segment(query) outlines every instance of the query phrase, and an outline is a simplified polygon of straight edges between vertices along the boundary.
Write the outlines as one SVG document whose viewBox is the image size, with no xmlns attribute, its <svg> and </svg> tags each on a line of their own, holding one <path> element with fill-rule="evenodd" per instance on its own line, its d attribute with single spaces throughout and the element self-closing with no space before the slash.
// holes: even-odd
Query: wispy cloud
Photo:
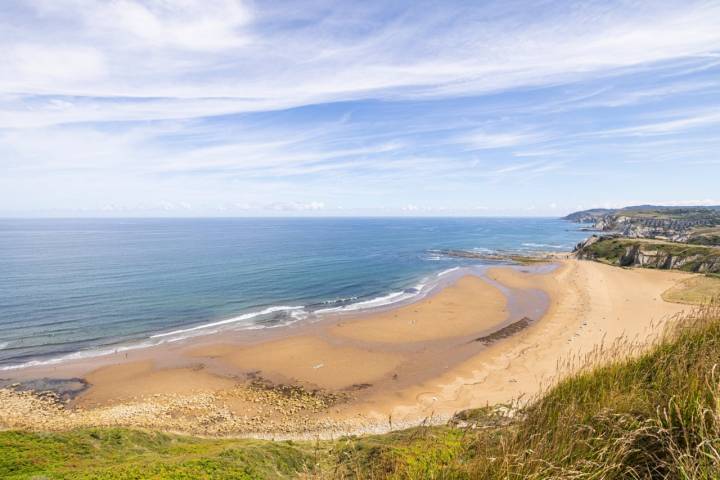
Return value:
<svg viewBox="0 0 720 480">
<path fill-rule="evenodd" d="M 32 101 L 34 95 L 81 96 L 86 105 L 61 113 L 38 102 L 34 116 L 46 114 L 55 121 L 101 121 L 100 115 L 87 107 L 95 98 L 120 99 L 116 105 L 103 104 L 110 120 L 214 115 L 221 111 L 218 99 L 231 103 L 233 111 L 254 111 L 322 102 L 377 97 L 400 99 L 473 95 L 512 88 L 569 82 L 632 67 L 645 68 L 648 63 L 712 53 L 720 43 L 720 7 L 716 2 L 664 3 L 583 4 L 583 8 L 541 2 L 510 10 L 498 3 L 442 5 L 426 5 L 411 12 L 410 5 L 394 7 L 379 4 L 299 5 L 292 3 L 269 6 L 229 0 L 167 2 L 130 0 L 110 2 L 86 0 L 28 1 L 14 12 L 19 22 L 35 21 L 31 29 L 6 28 L 0 34 L 4 47 L 0 92 L 19 94 Z"/>
<path fill-rule="evenodd" d="M 716 125 L 720 124 L 720 114 L 714 108 L 712 111 L 701 112 L 674 119 L 625 127 L 594 132 L 594 135 L 606 137 L 627 136 L 650 136 L 669 135 L 693 129 Z"/>
<path fill-rule="evenodd" d="M 537 143 L 548 137 L 539 133 L 517 132 L 502 132 L 490 133 L 483 131 L 477 131 L 461 137 L 460 141 L 466 144 L 469 148 L 477 150 L 493 149 L 504 148 Z"/>
<path fill-rule="evenodd" d="M 469 211 L 493 214 L 494 204 L 506 204 L 502 211 L 526 212 L 529 204 L 538 205 L 532 214 L 555 213 L 568 206 L 604 198 L 596 175 L 615 175 L 618 189 L 639 189 L 638 197 L 661 198 L 663 179 L 673 177 L 678 200 L 716 189 L 720 93 L 718 53 L 720 42 L 720 4 L 714 1 L 502 2 L 256 2 L 237 0 L 25 0 L 6 4 L 0 22 L 0 144 L 0 201 L 6 210 L 40 210 L 49 207 L 123 213 L 159 211 L 193 214 L 220 210 L 232 215 L 256 212 L 326 214 L 341 204 L 344 212 L 403 212 L 403 204 L 431 212 Z M 472 210 L 471 205 L 484 205 L 488 210 Z"/>
</svg>

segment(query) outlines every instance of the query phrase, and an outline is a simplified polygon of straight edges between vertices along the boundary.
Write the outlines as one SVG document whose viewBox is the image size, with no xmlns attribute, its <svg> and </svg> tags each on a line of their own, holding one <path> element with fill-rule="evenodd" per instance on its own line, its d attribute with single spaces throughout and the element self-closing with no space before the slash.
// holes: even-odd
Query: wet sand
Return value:
<svg viewBox="0 0 720 480">
<path fill-rule="evenodd" d="M 91 386 L 74 404 L 88 407 L 126 402 L 147 396 L 162 394 L 187 395 L 199 392 L 217 391 L 234 387 L 237 382 L 233 379 L 211 374 L 204 370 L 201 366 L 180 368 L 155 369 L 152 361 L 123 363 L 102 367 L 86 375 L 83 379 Z"/>
<path fill-rule="evenodd" d="M 589 352 L 600 342 L 610 343 L 619 337 L 644 338 L 671 316 L 687 307 L 662 301 L 661 293 L 687 277 L 685 273 L 644 270 L 628 270 L 586 261 L 558 260 L 559 267 L 551 271 L 504 267 L 489 269 L 486 278 L 464 276 L 430 297 L 395 309 L 351 317 L 339 316 L 314 324 L 262 334 L 229 332 L 131 353 L 88 361 L 16 372 L 19 380 L 37 377 L 83 377 L 90 386 L 69 404 L 0 389 L 0 426 L 53 429 L 90 425 L 129 425 L 215 435 L 287 436 L 296 437 L 379 431 L 416 424 L 426 419 L 443 422 L 457 410 L 532 397 L 558 377 L 558 365 L 568 358 Z M 37 420 L 37 416 L 21 414 L 39 408 L 52 412 Z"/>
<path fill-rule="evenodd" d="M 300 383 L 309 387 L 334 390 L 350 388 L 354 385 L 366 385 L 392 373 L 407 357 L 402 354 L 384 352 L 350 346 L 334 345 L 325 339 L 312 336 L 300 336 L 268 342 L 249 347 L 240 347 L 229 344 L 213 345 L 189 350 L 187 355 L 202 359 L 216 359 L 237 371 L 248 372 L 255 372 L 267 379 L 273 379 L 274 383 Z"/>
<path fill-rule="evenodd" d="M 368 341 L 394 343 L 405 343 L 436 340 L 442 338 L 470 335 L 497 326 L 507 318 L 506 298 L 501 291 L 478 277 L 465 276 L 443 290 L 441 294 L 429 299 L 368 317 L 346 322 L 340 322 L 329 329 L 331 335 Z"/>
</svg>

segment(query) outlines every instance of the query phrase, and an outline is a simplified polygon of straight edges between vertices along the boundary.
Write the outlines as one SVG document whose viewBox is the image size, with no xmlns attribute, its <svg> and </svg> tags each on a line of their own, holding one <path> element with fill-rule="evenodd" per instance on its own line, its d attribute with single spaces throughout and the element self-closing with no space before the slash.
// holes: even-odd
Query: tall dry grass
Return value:
<svg viewBox="0 0 720 480">
<path fill-rule="evenodd" d="M 335 444 L 325 462 L 310 475 L 316 478 L 378 479 L 382 478 L 437 479 L 481 478 L 486 479 L 720 479 L 720 306 L 713 303 L 674 321 L 649 344 L 624 340 L 609 346 L 600 346 L 588 356 L 568 360 L 561 368 L 572 368 L 575 373 L 562 380 L 524 408 L 513 420 L 497 419 L 497 409 L 484 409 L 473 412 L 476 421 L 468 428 L 436 427 L 421 428 L 375 437 L 345 439 Z"/>
</svg>

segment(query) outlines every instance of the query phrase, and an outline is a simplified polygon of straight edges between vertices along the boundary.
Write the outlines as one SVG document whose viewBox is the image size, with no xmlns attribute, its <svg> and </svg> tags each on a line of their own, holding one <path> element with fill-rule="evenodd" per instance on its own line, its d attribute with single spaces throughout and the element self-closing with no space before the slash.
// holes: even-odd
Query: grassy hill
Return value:
<svg viewBox="0 0 720 480">
<path fill-rule="evenodd" d="M 720 309 L 708 306 L 696 314 L 682 320 L 643 355 L 625 360 L 626 346 L 599 352 L 588 360 L 592 364 L 602 360 L 603 366 L 589 367 L 559 383 L 525 409 L 510 416 L 506 410 L 488 408 L 466 412 L 451 426 L 418 428 L 384 435 L 345 438 L 337 441 L 287 442 L 199 438 L 119 429 L 82 430 L 63 433 L 0 432 L 0 477 L 6 479 L 45 478 L 131 479 L 146 478 L 164 479 L 347 478 L 467 479 L 548 478 L 588 479 L 665 478 L 720 478 Z"/>
<path fill-rule="evenodd" d="M 643 219 L 672 220 L 680 220 L 695 221 L 712 225 L 720 225 L 720 206 L 674 206 L 640 205 L 614 209 L 602 209 L 602 208 L 579 211 L 570 214 L 563 218 L 570 221 L 585 222 L 593 222 L 598 219 L 603 217 L 610 216 L 618 217 L 622 216 L 630 218 Z"/>
<path fill-rule="evenodd" d="M 617 236 L 593 236 L 578 246 L 574 252 L 578 258 L 594 260 L 618 266 L 639 266 L 647 268 L 668 269 L 676 269 L 690 272 L 714 274 L 720 273 L 720 247 L 671 242 L 647 239 L 628 238 Z"/>
</svg>

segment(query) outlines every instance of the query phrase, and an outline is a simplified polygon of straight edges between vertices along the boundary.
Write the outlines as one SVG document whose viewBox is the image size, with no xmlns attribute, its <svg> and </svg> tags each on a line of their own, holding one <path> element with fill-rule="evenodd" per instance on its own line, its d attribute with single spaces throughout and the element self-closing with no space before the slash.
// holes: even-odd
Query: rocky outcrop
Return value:
<svg viewBox="0 0 720 480">
<path fill-rule="evenodd" d="M 565 220 L 577 223 L 594 223 L 600 218 L 606 215 L 610 214 L 615 211 L 611 209 L 591 209 L 572 213 L 563 218 Z"/>
<path fill-rule="evenodd" d="M 661 269 L 675 269 L 699 273 L 720 273 L 720 248 L 658 242 L 645 242 L 624 238 L 618 235 L 602 236 L 593 235 L 583 242 L 579 243 L 574 250 L 575 256 L 580 259 L 594 260 L 625 267 L 635 266 L 639 267 Z"/>
<path fill-rule="evenodd" d="M 601 220 L 603 230 L 614 230 L 629 238 L 646 238 L 663 239 L 678 242 L 687 242 L 692 234 L 694 228 L 706 225 L 700 221 L 642 218 L 622 216 L 617 217 L 605 219 Z"/>
<path fill-rule="evenodd" d="M 649 250 L 640 245 L 627 248 L 625 254 L 620 258 L 620 266 L 637 266 L 649 268 L 666 269 L 675 269 L 686 270 L 699 273 L 712 273 L 720 271 L 720 257 L 708 257 L 704 255 L 696 254 L 692 255 L 674 255 L 660 249 Z"/>
<path fill-rule="evenodd" d="M 592 224 L 594 230 L 616 233 L 629 238 L 665 240 L 675 242 L 715 245 L 720 241 L 720 207 L 676 207 L 638 206 L 616 210 L 596 209 L 577 212 L 569 215 L 564 219 L 575 222 Z"/>
<path fill-rule="evenodd" d="M 523 264 L 532 263 L 541 263 L 546 261 L 552 259 L 551 254 L 540 252 L 521 254 L 510 252 L 496 252 L 490 253 L 467 250 L 451 250 L 429 250 L 428 252 L 434 255 L 439 255 L 448 257 L 474 259 L 483 260 L 493 262 L 511 262 Z"/>
<path fill-rule="evenodd" d="M 597 235 L 592 235 L 586 239 L 582 242 L 578 243 L 573 250 L 575 256 L 580 259 L 595 259 L 594 252 L 590 248 L 592 245 L 601 240 L 601 238 L 610 238 L 610 236 L 606 236 L 602 237 Z"/>
</svg>

